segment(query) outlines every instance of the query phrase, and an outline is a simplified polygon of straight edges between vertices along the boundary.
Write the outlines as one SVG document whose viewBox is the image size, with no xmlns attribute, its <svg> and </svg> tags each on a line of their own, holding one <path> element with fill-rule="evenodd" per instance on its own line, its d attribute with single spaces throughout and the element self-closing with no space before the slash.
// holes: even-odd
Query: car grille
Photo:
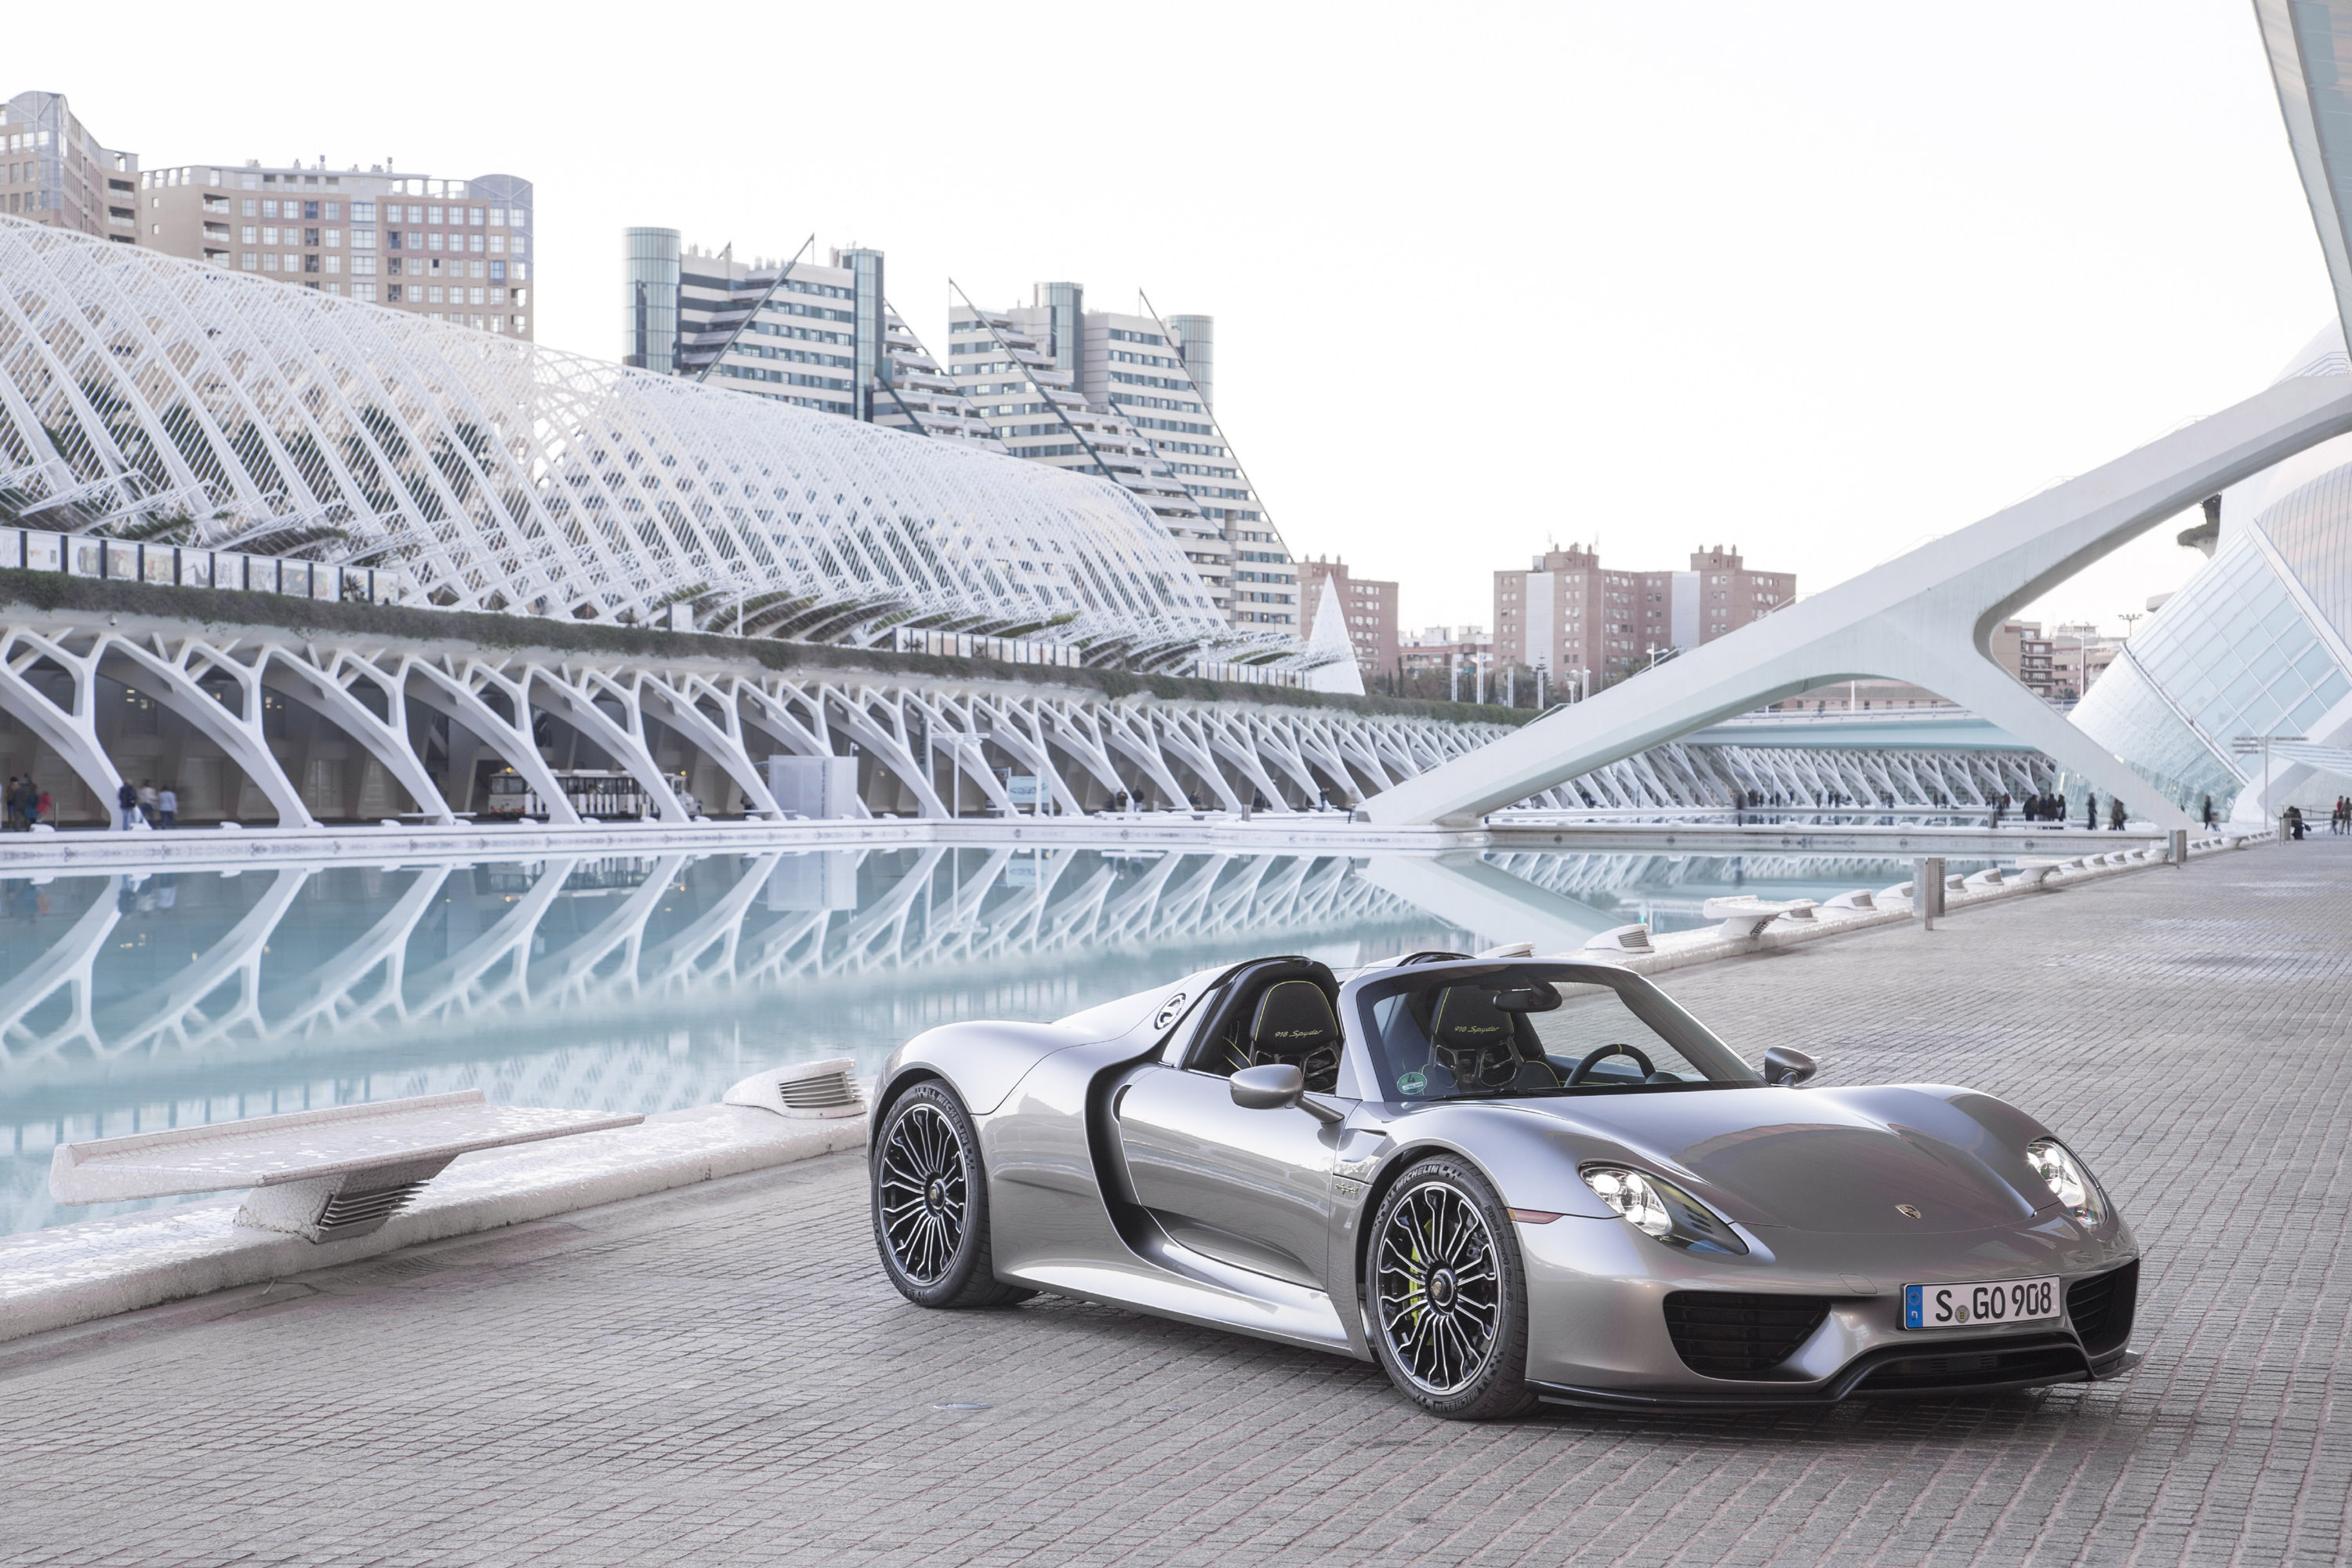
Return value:
<svg viewBox="0 0 2352 1568">
<path fill-rule="evenodd" d="M 1907 1356 L 1878 1363 L 1854 1385 L 1853 1394 L 1893 1393 L 2008 1384 L 2045 1378 L 2053 1381 L 2084 1376 L 2087 1370 L 2081 1352 L 2070 1344 L 2044 1339 L 2022 1343 L 1985 1341 L 1955 1344 L 1931 1354 Z"/>
<path fill-rule="evenodd" d="M 1669 1333 L 1681 1358 L 1692 1370 L 1711 1376 L 1735 1376 L 1766 1370 L 1786 1360 L 1822 1324 L 1829 1311 L 1830 1299 L 1807 1296 L 1678 1290 L 1665 1296 L 1664 1311 Z"/>
<path fill-rule="evenodd" d="M 2067 1290 L 2067 1312 L 2087 1352 L 2095 1357 L 2124 1347 L 2133 1328 L 2139 1263 L 2136 1260 L 2113 1271 L 2074 1282 Z"/>
</svg>

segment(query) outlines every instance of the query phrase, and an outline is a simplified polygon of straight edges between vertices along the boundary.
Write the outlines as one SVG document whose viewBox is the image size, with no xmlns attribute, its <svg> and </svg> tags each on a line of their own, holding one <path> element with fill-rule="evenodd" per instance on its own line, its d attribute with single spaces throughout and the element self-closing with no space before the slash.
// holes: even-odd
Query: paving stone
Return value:
<svg viewBox="0 0 2352 1568">
<path fill-rule="evenodd" d="M 1824 1080 L 1964 1082 L 2014 1100 L 2064 1132 L 2107 1184 L 2148 1249 L 2133 1376 L 2015 1397 L 1854 1405 L 1826 1411 L 1665 1417 L 1561 1412 L 1492 1427 L 1429 1422 L 1396 1398 L 1372 1367 L 1050 1298 L 992 1314 L 927 1314 L 890 1292 L 873 1260 L 858 1160 L 838 1156 L 306 1276 L 310 1293 L 207 1321 L 133 1319 L 98 1339 L 47 1335 L 0 1352 L 0 1563 L 495 1564 L 2334 1564 L 2347 1561 L 2352 1423 L 2336 1392 L 2347 1366 L 2352 1127 L 2352 843 L 2326 839 L 2218 858 L 1957 914 L 1930 934 L 1905 927 L 1666 976 L 1667 986 L 1751 1056 L 1785 1040 L 1821 1058 Z"/>
</svg>

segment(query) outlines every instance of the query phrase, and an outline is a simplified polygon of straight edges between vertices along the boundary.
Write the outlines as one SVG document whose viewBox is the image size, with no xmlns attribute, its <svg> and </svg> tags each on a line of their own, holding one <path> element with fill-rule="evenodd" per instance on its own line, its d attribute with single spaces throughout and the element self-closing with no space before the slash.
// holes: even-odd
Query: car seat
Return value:
<svg viewBox="0 0 2352 1568">
<path fill-rule="evenodd" d="M 1533 1034 L 1522 1016 L 1496 1007 L 1492 984 L 1466 983 L 1442 987 L 1437 995 L 1429 1029 L 1433 1058 L 1453 1077 L 1456 1088 L 1466 1090 L 1558 1089 L 1561 1081 L 1559 1074 L 1539 1059 L 1540 1043 L 1522 1037 Z"/>
</svg>

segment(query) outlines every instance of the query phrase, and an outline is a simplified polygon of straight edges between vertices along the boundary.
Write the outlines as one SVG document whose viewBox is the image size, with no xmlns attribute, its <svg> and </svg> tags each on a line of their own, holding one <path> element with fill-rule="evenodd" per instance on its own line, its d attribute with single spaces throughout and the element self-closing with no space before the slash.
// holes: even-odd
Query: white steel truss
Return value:
<svg viewBox="0 0 2352 1568">
<path fill-rule="evenodd" d="M 714 628 L 864 644 L 901 625 L 1048 638 L 1085 648 L 1089 662 L 1189 663 L 1205 652 L 1280 652 L 1228 628 L 1181 548 L 1130 495 L 1100 479 L 559 352 L 0 216 L 0 520 L 400 568 L 425 602 L 457 607 L 642 625 L 681 600 Z"/>
</svg>

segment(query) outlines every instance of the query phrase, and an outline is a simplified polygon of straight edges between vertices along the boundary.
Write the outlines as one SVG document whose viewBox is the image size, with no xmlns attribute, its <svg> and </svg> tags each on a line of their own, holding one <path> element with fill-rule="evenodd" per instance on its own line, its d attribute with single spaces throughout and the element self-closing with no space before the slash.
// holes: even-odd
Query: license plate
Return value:
<svg viewBox="0 0 2352 1568">
<path fill-rule="evenodd" d="M 1931 1329 L 2053 1320 L 2063 1315 L 2063 1294 L 2059 1279 L 1905 1286 L 1903 1328 L 1909 1330 Z"/>
</svg>

